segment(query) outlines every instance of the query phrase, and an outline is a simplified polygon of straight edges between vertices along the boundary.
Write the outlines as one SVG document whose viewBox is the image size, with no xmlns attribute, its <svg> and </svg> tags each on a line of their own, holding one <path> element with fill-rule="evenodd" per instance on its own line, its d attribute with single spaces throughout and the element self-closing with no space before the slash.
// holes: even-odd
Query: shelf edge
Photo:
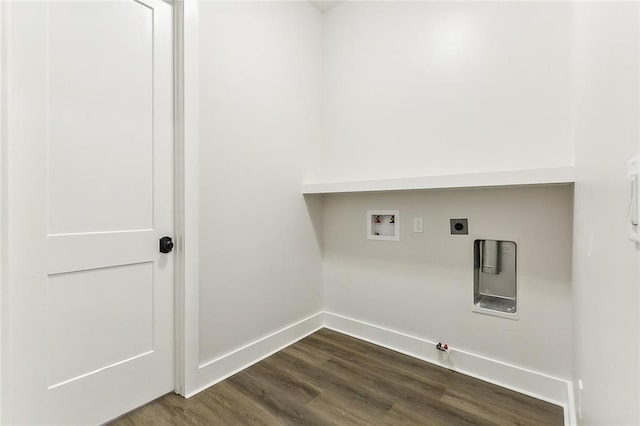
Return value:
<svg viewBox="0 0 640 426">
<path fill-rule="evenodd" d="M 440 175 L 406 178 L 342 182 L 320 183 L 309 183 L 302 186 L 302 194 L 319 194 L 361 192 L 443 189 L 513 186 L 536 185 L 570 184 L 575 182 L 575 167 L 558 167 L 556 168 L 532 169 L 464 174 Z"/>
</svg>

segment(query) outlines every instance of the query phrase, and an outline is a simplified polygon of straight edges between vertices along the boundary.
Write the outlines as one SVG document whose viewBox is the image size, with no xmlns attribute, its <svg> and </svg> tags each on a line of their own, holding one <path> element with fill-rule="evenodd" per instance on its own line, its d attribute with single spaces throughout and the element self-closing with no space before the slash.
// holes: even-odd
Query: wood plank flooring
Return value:
<svg viewBox="0 0 640 426">
<path fill-rule="evenodd" d="M 451 425 L 471 424 L 478 425 L 563 425 L 563 409 L 559 407 L 395 352 L 327 329 L 323 329 L 243 371 L 187 400 L 174 394 L 169 394 L 115 420 L 111 425 L 281 425 L 296 424 L 319 425 Z"/>
</svg>

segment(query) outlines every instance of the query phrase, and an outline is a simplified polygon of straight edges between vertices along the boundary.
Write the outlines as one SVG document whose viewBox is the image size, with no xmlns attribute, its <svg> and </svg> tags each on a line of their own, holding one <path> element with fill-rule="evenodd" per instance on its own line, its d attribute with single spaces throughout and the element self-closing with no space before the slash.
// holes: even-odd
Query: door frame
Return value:
<svg viewBox="0 0 640 426">
<path fill-rule="evenodd" d="M 199 108 L 198 85 L 198 7 L 197 0 L 174 0 L 174 116 L 175 175 L 174 179 L 175 191 L 175 219 L 174 230 L 177 242 L 175 263 L 174 322 L 175 361 L 174 378 L 175 392 L 187 397 L 196 377 L 199 355 L 199 206 L 199 133 L 198 114 Z"/>
<path fill-rule="evenodd" d="M 7 219 L 6 209 L 8 205 L 7 202 L 7 143 L 6 78 L 6 65 L 7 37 L 6 2 L 0 2 L 0 423 L 3 423 L 3 416 L 6 396 L 5 387 L 6 386 L 3 373 L 6 360 L 4 352 L 6 346 L 5 342 L 6 310 L 5 296 L 6 294 L 5 285 L 7 281 L 6 266 L 6 241 Z"/>
<path fill-rule="evenodd" d="M 197 30 L 198 16 L 197 0 L 163 0 L 173 6 L 174 117 L 174 233 L 176 241 L 174 283 L 174 387 L 176 394 L 187 395 L 194 385 L 198 370 L 199 310 L 199 261 L 198 218 L 199 214 L 198 199 L 199 195 L 198 118 L 198 34 Z M 7 53 L 10 48 L 7 28 L 10 24 L 8 2 L 0 1 L 0 424 L 4 424 L 12 402 L 8 388 L 10 384 L 6 375 L 9 346 L 6 341 L 9 327 L 7 310 L 10 306 L 8 295 L 8 231 L 10 223 L 8 211 L 10 197 L 8 184 L 11 178 L 9 159 L 7 95 L 8 81 Z"/>
</svg>

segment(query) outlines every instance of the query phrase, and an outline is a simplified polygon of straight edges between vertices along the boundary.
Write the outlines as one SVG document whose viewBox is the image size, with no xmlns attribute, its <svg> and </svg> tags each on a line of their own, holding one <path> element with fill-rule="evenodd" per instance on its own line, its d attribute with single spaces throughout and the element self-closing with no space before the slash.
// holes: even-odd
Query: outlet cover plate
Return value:
<svg viewBox="0 0 640 426">
<path fill-rule="evenodd" d="M 414 227 L 413 232 L 416 233 L 422 233 L 423 231 L 423 218 L 421 217 L 415 217 L 414 220 Z"/>
</svg>

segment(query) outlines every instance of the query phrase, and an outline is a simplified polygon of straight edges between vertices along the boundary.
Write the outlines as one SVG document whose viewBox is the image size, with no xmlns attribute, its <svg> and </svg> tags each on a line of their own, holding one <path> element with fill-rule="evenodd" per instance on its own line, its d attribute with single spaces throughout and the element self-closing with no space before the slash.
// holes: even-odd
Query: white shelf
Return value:
<svg viewBox="0 0 640 426">
<path fill-rule="evenodd" d="M 531 169 L 464 174 L 428 176 L 378 180 L 304 184 L 302 188 L 303 194 L 316 194 L 362 192 L 410 190 L 433 189 L 512 186 L 535 185 L 568 184 L 575 182 L 574 167 L 560 167 L 556 168 Z"/>
</svg>

